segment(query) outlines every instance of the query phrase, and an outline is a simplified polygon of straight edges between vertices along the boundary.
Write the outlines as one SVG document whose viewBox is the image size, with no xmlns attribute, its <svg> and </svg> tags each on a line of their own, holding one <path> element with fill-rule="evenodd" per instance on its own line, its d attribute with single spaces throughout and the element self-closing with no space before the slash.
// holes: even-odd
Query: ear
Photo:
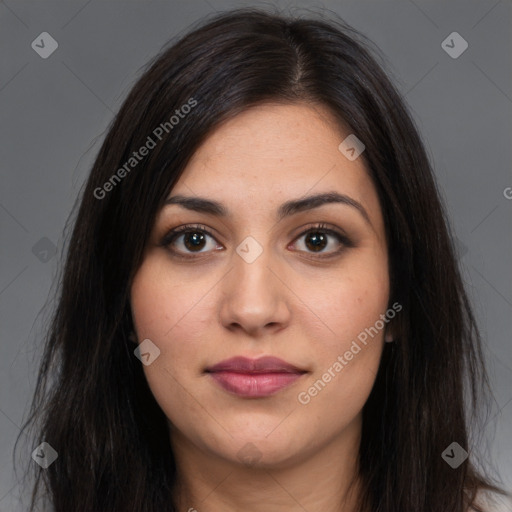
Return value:
<svg viewBox="0 0 512 512">
<path fill-rule="evenodd" d="M 401 338 L 401 334 L 403 326 L 402 322 L 403 318 L 398 316 L 398 312 L 402 311 L 402 307 L 400 304 L 400 308 L 395 308 L 396 302 L 387 310 L 394 310 L 394 315 L 392 316 L 386 312 L 387 317 L 387 324 L 385 328 L 384 341 L 387 343 L 391 343 Z"/>
<path fill-rule="evenodd" d="M 394 342 L 395 335 L 394 322 L 392 321 L 387 324 L 385 331 L 384 340 L 387 344 L 388 343 Z"/>
</svg>

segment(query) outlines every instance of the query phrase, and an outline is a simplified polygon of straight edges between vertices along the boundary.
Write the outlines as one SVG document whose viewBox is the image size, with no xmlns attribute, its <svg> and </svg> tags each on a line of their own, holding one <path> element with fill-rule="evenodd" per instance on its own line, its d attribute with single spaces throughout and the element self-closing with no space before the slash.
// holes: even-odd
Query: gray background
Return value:
<svg viewBox="0 0 512 512">
<path fill-rule="evenodd" d="M 12 449 L 34 388 L 43 316 L 39 314 L 47 299 L 58 268 L 65 221 L 91 165 L 108 124 L 145 63 L 175 34 L 183 32 L 190 24 L 209 12 L 262 3 L 196 0 L 173 2 L 126 1 L 30 2 L 0 1 L 0 86 L 2 186 L 0 192 L 0 317 L 1 333 L 0 384 L 0 511 L 21 510 L 12 465 Z M 340 1 L 278 2 L 274 4 L 286 8 L 305 7 L 321 12 L 322 5 L 334 11 L 376 43 L 387 58 L 393 79 L 405 95 L 430 154 L 458 241 L 459 257 L 483 335 L 495 397 L 491 417 L 483 433 L 488 462 L 493 465 L 508 489 L 512 488 L 512 328 L 511 218 L 512 202 L 503 191 L 512 186 L 511 165 L 512 103 L 511 40 L 512 0 L 465 1 Z M 49 32 L 60 46 L 48 59 L 42 59 L 30 45 L 43 32 Z M 470 44 L 467 50 L 454 60 L 440 45 L 455 30 Z"/>
</svg>

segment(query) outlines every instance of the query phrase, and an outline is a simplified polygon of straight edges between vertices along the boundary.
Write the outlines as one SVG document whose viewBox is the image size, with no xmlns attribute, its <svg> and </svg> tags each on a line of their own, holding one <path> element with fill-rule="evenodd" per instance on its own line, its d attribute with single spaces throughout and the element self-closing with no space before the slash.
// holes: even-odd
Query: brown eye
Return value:
<svg viewBox="0 0 512 512">
<path fill-rule="evenodd" d="M 302 243 L 303 248 L 300 247 L 302 245 L 297 242 L 293 245 L 299 245 L 299 249 L 300 251 L 308 253 L 316 253 L 322 257 L 326 257 L 336 255 L 348 247 L 354 247 L 353 242 L 345 235 L 333 229 L 327 228 L 325 224 L 321 224 L 310 229 L 302 233 L 296 240 L 305 239 Z M 330 241 L 334 238 L 335 242 Z M 329 250 L 332 246 L 333 248 Z"/>
<path fill-rule="evenodd" d="M 202 225 L 185 225 L 168 232 L 162 240 L 159 245 L 168 248 L 176 257 L 193 258 L 207 253 L 222 248 L 216 244 L 216 240 L 210 232 Z M 304 252 L 308 254 L 316 254 L 320 257 L 326 257 L 335 256 L 341 252 L 346 248 L 355 246 L 351 240 L 344 234 L 333 229 L 328 229 L 324 223 L 313 227 L 301 234 L 293 245 L 301 245 L 297 241 L 304 237 L 303 248 L 299 248 L 299 252 Z"/>
<path fill-rule="evenodd" d="M 324 233 L 316 231 L 314 232 L 309 232 L 306 236 L 306 241 L 305 243 L 308 248 L 314 252 L 320 251 L 324 249 L 328 242 L 327 238 Z"/>
<path fill-rule="evenodd" d="M 184 244 L 188 250 L 194 251 L 196 250 L 200 250 L 204 247 L 205 243 L 205 237 L 204 233 L 195 231 L 184 232 L 183 237 Z"/>
<path fill-rule="evenodd" d="M 219 247 L 211 241 L 208 249 L 208 239 L 215 240 L 211 233 L 201 226 L 194 226 L 186 225 L 179 228 L 169 231 L 160 243 L 161 246 L 169 247 L 172 252 L 187 258 L 191 254 L 202 254 Z"/>
</svg>

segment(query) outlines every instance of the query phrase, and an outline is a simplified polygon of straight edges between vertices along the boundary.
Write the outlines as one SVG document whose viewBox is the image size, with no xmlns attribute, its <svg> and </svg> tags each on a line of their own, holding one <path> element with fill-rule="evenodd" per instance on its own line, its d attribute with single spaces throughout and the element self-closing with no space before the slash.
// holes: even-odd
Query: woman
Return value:
<svg viewBox="0 0 512 512">
<path fill-rule="evenodd" d="M 38 426 L 38 443 L 46 442 L 33 457 L 48 458 L 48 445 L 59 455 L 44 469 L 38 469 L 33 504 L 43 482 L 55 511 L 232 511 L 289 510 L 367 512 L 496 510 L 486 497 L 500 491 L 475 468 L 463 396 L 467 392 L 475 411 L 486 380 L 478 331 L 457 266 L 448 225 L 422 142 L 400 96 L 373 57 L 362 36 L 341 22 L 293 19 L 252 9 L 227 12 L 203 23 L 157 57 L 132 90 L 112 124 L 85 186 L 69 247 L 58 305 L 49 333 L 29 423 Z"/>
</svg>

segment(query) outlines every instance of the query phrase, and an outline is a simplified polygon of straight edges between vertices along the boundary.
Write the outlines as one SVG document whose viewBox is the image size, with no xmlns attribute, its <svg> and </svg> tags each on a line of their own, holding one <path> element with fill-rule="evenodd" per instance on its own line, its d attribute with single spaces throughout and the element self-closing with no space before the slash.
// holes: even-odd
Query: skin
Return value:
<svg viewBox="0 0 512 512">
<path fill-rule="evenodd" d="M 222 511 L 355 511 L 357 458 L 361 428 L 361 412 L 371 390 L 378 369 L 386 331 L 382 329 L 305 405 L 298 401 L 298 394 L 309 389 L 350 347 L 358 334 L 374 324 L 388 308 L 389 294 L 388 256 L 383 216 L 375 188 L 360 157 L 351 162 L 337 148 L 350 131 L 342 129 L 322 106 L 267 104 L 250 109 L 220 126 L 200 147 L 169 195 L 202 196 L 222 203 L 231 211 L 227 218 L 188 210 L 179 205 L 167 205 L 159 212 L 142 263 L 131 285 L 131 304 L 137 340 L 151 339 L 161 353 L 144 371 L 153 394 L 169 421 L 171 442 L 178 467 L 177 501 L 179 510 L 205 512 Z M 242 398 L 221 389 L 205 371 L 206 367 L 236 355 L 256 358 L 266 354 L 276 356 L 308 372 L 292 385 L 266 398 Z M 369 224 L 355 207 L 333 203 L 277 220 L 277 208 L 285 201 L 332 190 L 358 200 L 369 215 Z M 158 245 L 169 230 L 189 223 L 205 225 L 211 233 L 202 246 L 187 245 L 181 233 L 168 248 Z M 344 231 L 355 246 L 347 247 L 331 234 L 319 254 L 304 232 L 322 222 Z M 253 263 L 247 263 L 235 250 L 248 235 L 257 240 L 263 251 Z M 257 454 L 252 464 L 245 463 L 238 452 L 251 449 Z M 193 256 L 183 260 L 172 254 L 172 246 L 177 253 Z M 322 260 L 320 254 L 333 255 Z"/>
</svg>

